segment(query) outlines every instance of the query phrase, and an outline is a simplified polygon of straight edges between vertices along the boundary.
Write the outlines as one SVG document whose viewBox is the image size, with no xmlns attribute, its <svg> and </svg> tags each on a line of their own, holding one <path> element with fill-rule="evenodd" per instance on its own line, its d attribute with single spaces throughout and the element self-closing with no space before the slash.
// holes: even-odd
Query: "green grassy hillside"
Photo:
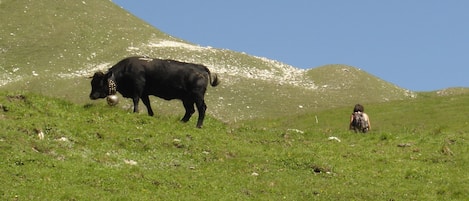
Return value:
<svg viewBox="0 0 469 201">
<path fill-rule="evenodd" d="M 163 33 L 106 0 L 85 1 L 48 0 L 40 1 L 17 0 L 0 0 L 0 7 L 0 154 L 0 197 L 4 200 L 197 200 L 202 198 L 206 200 L 465 200 L 468 196 L 468 131 L 468 89 L 447 89 L 436 92 L 411 92 L 384 81 L 357 68 L 345 65 L 328 65 L 308 70 L 302 70 L 282 63 L 229 50 L 198 46 Z M 164 101 L 152 97 L 156 117 L 131 113 L 131 101 L 122 99 L 118 107 L 107 106 L 104 101 L 89 101 L 88 96 L 90 89 L 88 77 L 97 70 L 105 70 L 121 59 L 131 55 L 144 55 L 160 58 L 169 58 L 206 65 L 220 76 L 223 84 L 207 92 L 208 115 L 203 129 L 195 129 L 195 118 L 186 124 L 179 123 L 184 107 L 177 101 Z M 347 130 L 351 108 L 357 101 L 364 104 L 372 122 L 372 131 L 366 135 L 352 133 Z"/>
<path fill-rule="evenodd" d="M 339 65 L 303 70 L 275 61 L 228 50 L 198 46 L 170 36 L 149 25 L 107 0 L 85 1 L 48 0 L 40 1 L 16 0 L 1 0 L 0 5 L 0 17 L 2 21 L 0 32 L 0 89 L 12 91 L 28 91 L 66 99 L 75 103 L 92 103 L 88 98 L 90 89 L 88 77 L 98 70 L 105 70 L 125 57 L 133 55 L 144 55 L 160 58 L 168 58 L 207 65 L 214 72 L 219 73 L 223 85 L 208 90 L 207 101 L 210 114 L 220 120 L 227 122 L 236 122 L 241 120 L 289 114 L 302 114 L 324 109 L 349 105 L 359 102 L 366 103 L 408 99 L 415 94 L 350 66 Z M 155 98 L 151 98 L 157 113 L 168 115 L 177 115 L 183 110 L 178 101 L 168 102 Z M 121 108 L 127 109 L 131 103 L 127 101 L 121 101 Z"/>
<path fill-rule="evenodd" d="M 327 102 L 333 105 L 340 105 L 345 102 L 384 102 L 392 100 L 398 100 L 402 99 L 415 98 L 417 95 L 413 92 L 400 88 L 388 82 L 384 81 L 357 68 L 344 65 L 326 65 L 308 71 L 307 76 L 314 81 L 319 87 L 321 91 L 327 94 L 326 100 L 323 102 Z"/>
<path fill-rule="evenodd" d="M 369 114 L 372 124 L 374 134 L 388 133 L 391 132 L 411 134 L 427 134 L 423 131 L 428 131 L 438 133 L 442 133 L 447 131 L 455 134 L 469 132 L 469 118 L 464 111 L 468 110 L 467 102 L 469 97 L 467 93 L 443 96 L 435 95 L 435 93 L 421 93 L 419 97 L 411 100 L 395 101 L 380 103 L 365 104 L 365 112 Z M 338 107 L 333 110 L 329 110 L 314 112 L 302 115 L 294 115 L 287 117 L 264 119 L 254 121 L 242 122 L 246 124 L 269 128 L 280 128 L 285 129 L 289 128 L 304 129 L 312 129 L 316 132 L 334 133 L 334 130 L 342 130 L 348 128 L 348 121 L 353 109 L 353 105 L 346 107 Z"/>
<path fill-rule="evenodd" d="M 465 200 L 468 196 L 468 158 L 469 118 L 463 111 L 468 111 L 469 94 L 466 88 L 454 88 L 433 92 L 412 92 L 398 87 L 354 67 L 343 65 L 328 65 L 307 70 L 303 70 L 275 61 L 228 50 L 209 47 L 201 47 L 163 33 L 123 10 L 108 0 L 83 1 L 49 0 L 0 0 L 0 149 L 0 196 L 2 200 L 288 200 Z M 117 107 L 106 106 L 105 101 L 89 101 L 90 81 L 87 77 L 97 70 L 105 70 L 121 59 L 131 55 L 144 55 L 160 58 L 169 58 L 206 65 L 220 76 L 222 84 L 215 88 L 209 88 L 207 95 L 208 114 L 203 129 L 195 129 L 195 118 L 186 124 L 179 123 L 184 110 L 180 102 L 152 99 L 156 116 L 131 113 L 131 101 L 122 99 Z M 364 104 L 372 122 L 372 131 L 367 134 L 355 134 L 347 130 L 351 107 L 358 102 Z"/>
<path fill-rule="evenodd" d="M 177 116 L 162 116 L 150 117 L 144 114 L 135 114 L 99 103 L 78 105 L 64 100 L 27 93 L 23 94 L 0 92 L 0 175 L 0 196 L 2 200 L 237 200 L 465 200 L 468 196 L 467 170 L 469 162 L 468 151 L 468 118 L 462 111 L 468 111 L 469 95 L 449 96 L 366 105 L 366 109 L 373 121 L 373 130 L 367 134 L 357 134 L 347 131 L 347 122 L 350 108 L 329 109 L 318 113 L 279 120 L 240 122 L 235 125 L 227 125 L 213 118 L 207 118 L 204 129 L 195 129 L 195 118 L 186 124 L 180 123 Z"/>
<path fill-rule="evenodd" d="M 0 29 L 0 49 L 1 57 L 0 61 L 1 85 L 7 88 L 19 89 L 66 97 L 73 100 L 85 95 L 86 83 L 81 74 L 92 74 L 88 70 L 104 63 L 111 63 L 118 60 L 128 53 L 126 48 L 134 43 L 142 43 L 152 37 L 167 39 L 171 38 L 131 15 L 109 1 L 78 1 L 72 2 L 64 0 L 31 1 L 25 0 L 3 0 L 0 4 L 0 16 L 2 20 L 2 29 Z"/>
</svg>

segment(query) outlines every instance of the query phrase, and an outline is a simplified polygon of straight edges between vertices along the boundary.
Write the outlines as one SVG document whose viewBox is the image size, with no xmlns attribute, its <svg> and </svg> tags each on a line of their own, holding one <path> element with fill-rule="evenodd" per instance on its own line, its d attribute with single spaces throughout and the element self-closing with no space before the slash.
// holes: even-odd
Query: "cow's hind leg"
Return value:
<svg viewBox="0 0 469 201">
<path fill-rule="evenodd" d="M 148 95 L 144 95 L 141 97 L 142 101 L 147 108 L 148 114 L 149 116 L 153 116 L 154 115 L 154 111 L 153 113 L 150 102 L 149 97 Z"/>
<path fill-rule="evenodd" d="M 183 100 L 183 104 L 186 111 L 184 116 L 181 120 L 182 122 L 186 122 L 189 121 L 189 120 L 195 111 L 194 105 L 194 101 L 190 100 Z"/>
<path fill-rule="evenodd" d="M 197 98 L 195 104 L 196 104 L 199 115 L 197 123 L 197 128 L 201 128 L 202 127 L 205 116 L 205 114 L 207 107 L 205 103 L 203 98 Z"/>
</svg>

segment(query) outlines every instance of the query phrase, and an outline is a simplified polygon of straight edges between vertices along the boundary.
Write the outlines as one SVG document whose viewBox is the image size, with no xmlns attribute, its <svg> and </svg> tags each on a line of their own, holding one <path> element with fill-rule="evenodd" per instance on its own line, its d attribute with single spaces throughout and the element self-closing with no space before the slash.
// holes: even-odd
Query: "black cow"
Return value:
<svg viewBox="0 0 469 201">
<path fill-rule="evenodd" d="M 166 100 L 177 99 L 182 100 L 186 112 L 184 116 L 180 121 L 187 122 L 195 111 L 194 104 L 195 104 L 199 113 L 197 124 L 198 129 L 202 127 L 206 109 L 207 107 L 204 100 L 204 97 L 208 83 L 214 87 L 218 85 L 219 81 L 216 74 L 211 74 L 208 68 L 202 65 L 182 62 L 171 60 L 153 59 L 145 57 L 130 57 L 122 60 L 109 69 L 107 73 L 100 72 L 96 72 L 93 77 L 91 82 L 92 90 L 90 94 L 90 99 L 94 100 L 100 98 L 105 98 L 109 95 L 111 95 L 117 91 L 124 97 L 133 99 L 134 107 L 134 112 L 138 112 L 138 105 L 140 98 L 147 108 L 149 116 L 153 116 L 153 112 L 150 104 L 149 95 L 154 95 Z"/>
</svg>

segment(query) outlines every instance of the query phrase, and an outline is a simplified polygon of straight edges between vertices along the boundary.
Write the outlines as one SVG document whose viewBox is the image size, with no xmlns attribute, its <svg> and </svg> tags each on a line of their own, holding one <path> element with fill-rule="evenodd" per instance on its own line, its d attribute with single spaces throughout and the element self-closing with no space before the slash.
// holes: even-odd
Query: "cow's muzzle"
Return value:
<svg viewBox="0 0 469 201">
<path fill-rule="evenodd" d="M 104 95 L 103 97 L 101 94 L 97 93 L 91 93 L 89 97 L 90 97 L 91 100 L 95 100 L 100 98 L 104 98 L 107 96 Z"/>
</svg>

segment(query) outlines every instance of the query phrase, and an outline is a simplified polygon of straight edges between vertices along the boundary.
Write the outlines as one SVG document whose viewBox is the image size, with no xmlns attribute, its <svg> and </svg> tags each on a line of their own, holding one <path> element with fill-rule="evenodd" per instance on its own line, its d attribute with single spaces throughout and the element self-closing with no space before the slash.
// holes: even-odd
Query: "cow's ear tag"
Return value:
<svg viewBox="0 0 469 201">
<path fill-rule="evenodd" d="M 113 106 L 117 105 L 119 101 L 118 98 L 118 96 L 114 94 L 115 95 L 108 95 L 106 99 L 108 104 L 108 105 Z"/>
</svg>

